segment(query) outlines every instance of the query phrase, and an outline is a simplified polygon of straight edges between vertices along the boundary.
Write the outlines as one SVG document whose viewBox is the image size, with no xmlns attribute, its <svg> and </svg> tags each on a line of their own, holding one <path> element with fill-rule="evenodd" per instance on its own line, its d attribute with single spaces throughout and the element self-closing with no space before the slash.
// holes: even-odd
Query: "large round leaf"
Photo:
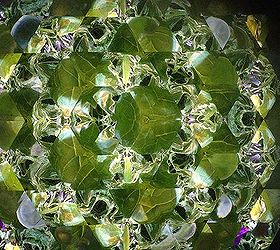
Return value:
<svg viewBox="0 0 280 250">
<path fill-rule="evenodd" d="M 221 56 L 217 57 L 204 50 L 203 52 L 197 52 L 193 53 L 190 59 L 190 63 L 198 74 L 203 84 L 199 87 L 204 90 L 210 93 L 213 101 L 222 115 L 226 115 L 239 95 L 238 85 L 237 84 L 238 76 L 236 71 L 234 67 L 229 60 L 225 57 Z"/>
<path fill-rule="evenodd" d="M 150 17 L 144 16 L 131 18 L 127 23 L 122 24 L 117 32 L 114 37 L 109 47 L 109 50 L 115 52 L 131 53 L 148 52 L 178 52 L 179 48 L 179 45 L 174 35 L 171 31 L 167 24 L 161 23 L 155 19 Z"/>
<path fill-rule="evenodd" d="M 82 146 L 73 132 L 70 128 L 65 127 L 57 139 L 52 146 L 50 154 L 50 161 L 53 166 L 56 167 L 57 171 L 61 178 L 63 182 L 71 183 L 74 189 L 95 189 L 103 187 L 103 180 L 111 178 L 111 174 L 109 170 L 109 166 L 114 157 L 115 156 L 109 155 L 96 155 Z"/>
<path fill-rule="evenodd" d="M 134 211 L 131 217 L 136 221 L 140 223 L 147 223 L 155 221 L 161 219 L 163 215 L 170 213 L 175 207 L 177 203 L 177 198 L 176 189 L 157 189 L 149 188 L 145 190 L 145 191 Z"/>
<path fill-rule="evenodd" d="M 224 180 L 230 177 L 234 173 L 237 168 L 239 162 L 237 153 L 239 149 L 239 145 L 234 137 L 231 133 L 226 125 L 223 125 L 216 133 L 211 143 L 207 147 L 203 148 L 202 153 L 203 156 L 200 162 L 193 175 L 192 179 L 197 187 L 208 187 L 212 185 L 219 180 Z"/>
<path fill-rule="evenodd" d="M 172 95 L 166 90 L 160 88 L 154 85 L 146 87 L 138 86 L 131 89 L 131 91 L 122 95 L 116 105 L 115 114 L 115 119 L 117 120 L 116 131 L 116 135 L 123 145 L 130 147 L 141 154 L 147 154 L 156 152 L 162 149 L 168 149 L 176 137 L 181 125 L 181 114 L 179 108 L 173 99 Z"/>
</svg>

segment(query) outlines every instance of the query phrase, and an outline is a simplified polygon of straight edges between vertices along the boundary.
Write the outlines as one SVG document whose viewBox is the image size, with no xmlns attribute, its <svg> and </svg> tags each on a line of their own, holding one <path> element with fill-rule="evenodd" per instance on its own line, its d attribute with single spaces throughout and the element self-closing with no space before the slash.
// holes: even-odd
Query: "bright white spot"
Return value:
<svg viewBox="0 0 280 250">
<path fill-rule="evenodd" d="M 224 48 L 230 37 L 230 29 L 228 25 L 224 20 L 214 17 L 211 16 L 206 19 L 206 23 L 207 23 L 214 36 L 218 42 L 222 50 Z"/>
</svg>

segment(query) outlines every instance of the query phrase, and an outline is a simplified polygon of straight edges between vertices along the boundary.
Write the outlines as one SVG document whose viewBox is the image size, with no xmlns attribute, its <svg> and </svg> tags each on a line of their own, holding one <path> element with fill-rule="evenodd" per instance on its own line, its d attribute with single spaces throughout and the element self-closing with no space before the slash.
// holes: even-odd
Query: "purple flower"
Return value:
<svg viewBox="0 0 280 250">
<path fill-rule="evenodd" d="M 188 47 L 192 47 L 193 46 L 193 42 L 191 40 L 187 40 L 186 43 L 186 44 Z"/>
<path fill-rule="evenodd" d="M 189 114 L 187 117 L 187 124 L 190 125 L 195 122 L 195 117 L 194 116 Z"/>
<path fill-rule="evenodd" d="M 6 227 L 3 221 L 0 219 L 0 229 L 1 231 L 6 229 Z"/>
<path fill-rule="evenodd" d="M 236 236 L 235 240 L 234 241 L 234 247 L 238 246 L 238 245 L 243 237 L 250 231 L 250 229 L 246 227 L 242 226 L 240 230 Z"/>
<path fill-rule="evenodd" d="M 261 160 L 262 159 L 261 154 L 253 154 L 250 158 L 253 163 L 259 163 Z"/>
<path fill-rule="evenodd" d="M 249 74 L 249 81 L 256 86 L 258 86 L 262 83 L 261 82 L 259 78 L 259 76 L 253 74 Z"/>
<path fill-rule="evenodd" d="M 63 47 L 63 43 L 61 41 L 57 40 L 56 39 L 56 43 L 55 41 L 57 51 L 61 51 L 62 47 Z"/>
<path fill-rule="evenodd" d="M 66 193 L 63 191 L 59 191 L 58 196 L 58 200 L 61 202 L 63 202 L 67 197 Z"/>
</svg>

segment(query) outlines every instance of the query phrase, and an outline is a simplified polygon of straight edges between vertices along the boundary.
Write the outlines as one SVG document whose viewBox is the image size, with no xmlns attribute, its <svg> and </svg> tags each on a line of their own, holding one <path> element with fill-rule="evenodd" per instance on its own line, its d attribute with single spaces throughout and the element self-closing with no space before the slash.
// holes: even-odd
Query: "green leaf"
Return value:
<svg viewBox="0 0 280 250">
<path fill-rule="evenodd" d="M 132 218 L 139 223 L 148 223 L 159 220 L 165 215 L 171 212 L 175 207 L 177 203 L 177 196 L 176 189 L 159 189 L 147 188 L 142 196 L 133 213 Z"/>
<path fill-rule="evenodd" d="M 74 189 L 96 189 L 104 187 L 103 180 L 109 179 L 112 177 L 108 167 L 115 156 L 109 155 L 96 155 L 82 146 L 79 142 L 77 138 L 71 129 L 66 127 L 61 133 L 58 138 L 52 146 L 50 154 L 50 161 L 52 165 L 56 168 L 61 179 L 65 182 L 71 183 Z"/>
<path fill-rule="evenodd" d="M 85 16 L 87 12 L 91 6 L 92 2 L 92 0 L 82 0 L 78 1 L 74 0 L 67 0 L 63 1 L 57 0 L 53 0 L 52 4 L 50 8 L 50 15 L 53 16 L 76 16 L 80 17 L 81 16 Z"/>
<path fill-rule="evenodd" d="M 144 63 L 149 62 L 151 63 L 157 72 L 161 79 L 166 81 L 168 80 L 167 73 L 167 66 L 166 59 L 167 59 L 171 58 L 172 54 L 168 52 L 160 52 L 162 53 L 156 52 L 158 53 L 152 53 L 147 55 L 147 58 L 142 58 L 142 60 Z"/>
<path fill-rule="evenodd" d="M 58 32 L 56 33 L 60 36 L 61 36 L 65 35 L 69 33 L 73 33 L 78 29 L 82 22 L 83 18 L 79 17 L 80 18 L 75 17 L 71 17 L 67 16 L 69 17 L 60 17 L 58 21 L 57 28 Z"/>
<path fill-rule="evenodd" d="M 130 19 L 126 24 L 122 24 L 115 35 L 109 47 L 109 50 L 115 52 L 132 53 L 151 52 L 176 52 L 180 49 L 177 41 L 175 37 L 172 33 L 167 25 L 163 23 L 159 23 L 156 19 L 149 17 L 141 16 L 143 17 L 135 17 Z"/>
<path fill-rule="evenodd" d="M 237 208 L 237 213 L 238 213 L 248 205 L 251 200 L 253 195 L 253 191 L 255 191 L 250 188 L 243 188 L 241 191 L 241 197 L 238 201 Z"/>
<path fill-rule="evenodd" d="M 208 225 L 206 223 L 202 231 L 199 235 L 195 240 L 193 249 L 196 250 L 201 250 L 208 249 L 219 250 L 220 248 L 219 243 Z"/>
<path fill-rule="evenodd" d="M 87 13 L 86 16 L 91 17 L 107 17 L 110 12 L 115 8 L 117 7 L 117 1 L 115 0 L 96 0 L 94 1 L 92 6 Z"/>
<path fill-rule="evenodd" d="M 11 146 L 11 149 L 16 150 L 16 149 L 21 151 L 22 153 L 26 154 L 30 154 L 31 147 L 33 146 L 36 141 L 33 134 L 33 127 L 27 125 L 29 124 L 25 123 L 20 130 L 17 136 L 13 142 Z"/>
<path fill-rule="evenodd" d="M 14 68 L 18 62 L 21 56 L 21 53 L 15 53 L 11 54 L 5 54 L 3 58 L 1 54 L 0 55 L 0 77 L 1 81 L 6 82 L 7 82 L 12 73 Z"/>
<path fill-rule="evenodd" d="M 39 97 L 39 93 L 29 88 L 22 88 L 22 89 L 18 91 L 14 91 L 10 94 L 16 105 L 21 114 L 25 120 L 26 122 L 21 129 L 18 134 L 13 143 L 11 147 L 13 149 L 17 149 L 21 150 L 24 154 L 29 154 L 31 146 L 35 143 L 35 139 L 33 135 L 33 131 L 32 116 L 33 107 L 35 103 Z"/>
<path fill-rule="evenodd" d="M 137 7 L 137 11 L 140 15 L 145 16 L 159 17 L 164 16 L 167 10 L 171 3 L 171 0 L 167 0 L 163 1 L 159 0 L 135 0 L 134 3 Z"/>
<path fill-rule="evenodd" d="M 67 97 L 75 95 L 77 100 L 83 91 L 90 90 L 97 86 L 107 87 L 108 86 L 114 86 L 117 81 L 116 77 L 113 75 L 109 69 L 110 61 L 104 58 L 102 53 L 72 53 L 69 58 L 64 59 L 59 63 L 57 67 L 54 75 L 50 81 L 49 84 L 51 88 L 52 97 L 56 100 L 62 96 Z"/>
<path fill-rule="evenodd" d="M 19 227 L 20 225 L 17 218 L 16 212 L 18 208 L 19 204 L 18 203 L 19 200 L 22 195 L 23 191 L 14 191 L 0 190 L 0 218 L 6 223 L 13 223 L 14 226 Z"/>
<path fill-rule="evenodd" d="M 11 35 L 10 33 L 11 33 L 10 29 L 5 25 L 4 24 L 0 24 L 0 42 L 1 40 L 0 47 L 0 54 L 13 53 L 17 47 L 17 45 L 15 41 Z"/>
<path fill-rule="evenodd" d="M 118 206 L 118 207 L 125 217 L 128 218 L 131 216 L 134 210 L 140 199 L 142 193 L 140 189 L 137 189 L 127 188 L 125 189 L 111 189 L 110 192 L 113 197 L 114 200 Z"/>
<path fill-rule="evenodd" d="M 141 53 L 142 49 L 139 44 L 135 38 L 133 33 L 127 23 L 123 23 L 118 29 L 116 34 L 115 35 L 108 48 L 109 51 L 114 52 L 118 52 L 128 54 L 132 54 Z"/>
<path fill-rule="evenodd" d="M 24 119 L 21 115 L 15 104 L 9 94 L 5 92 L 4 92 L 0 94 L 0 104 L 1 102 L 0 109 L 0 148 L 4 149 L 5 150 L 9 149 L 21 128 L 24 123 Z"/>
<path fill-rule="evenodd" d="M 93 232 L 91 228 L 85 224 L 81 224 L 83 225 L 71 226 L 60 226 L 55 229 L 55 234 L 57 241 L 62 245 L 57 248 L 60 249 L 65 249 L 70 250 L 83 249 L 87 250 L 96 249 L 101 250 L 105 249 L 99 242 L 93 234 Z"/>
<path fill-rule="evenodd" d="M 217 90 L 224 89 L 228 89 L 229 85 L 232 88 L 237 88 L 237 84 L 238 76 L 233 66 L 227 58 L 220 56 L 217 58 L 213 55 L 208 52 L 196 52 L 191 58 L 191 63 L 200 76 L 202 81 L 206 85 L 205 88 L 210 90 L 219 89 Z M 227 74 L 224 73 L 227 72 Z"/>
<path fill-rule="evenodd" d="M 208 90 L 208 92 L 211 96 L 212 97 L 212 101 L 216 106 L 219 112 L 223 115 L 227 115 L 235 102 L 238 98 L 239 94 L 238 89 L 233 90 L 229 89 L 227 90 Z"/>
<path fill-rule="evenodd" d="M 234 239 L 240 228 L 240 223 L 237 223 L 224 220 L 225 221 L 221 222 L 215 223 L 217 222 L 209 223 L 205 224 L 205 225 L 202 231 L 198 236 L 194 243 L 194 248 L 192 249 L 199 250 L 210 249 L 212 250 L 227 249 L 233 246 Z"/>
<path fill-rule="evenodd" d="M 142 16 L 143 17 L 136 17 L 129 20 L 128 23 L 129 28 L 132 30 L 134 36 L 142 48 L 144 52 L 176 52 L 180 49 L 177 41 L 175 37 L 167 25 L 163 23 L 159 23 L 156 19 L 151 18 Z"/>
<path fill-rule="evenodd" d="M 122 69 L 123 81 L 124 85 L 127 85 L 129 81 L 131 70 L 131 66 L 130 57 L 126 55 L 124 55 L 122 63 Z"/>
<path fill-rule="evenodd" d="M 130 93 L 124 93 L 121 97 L 117 103 L 115 113 L 115 117 L 117 121 L 116 132 L 116 136 L 121 139 L 122 144 L 125 145 L 131 145 L 135 142 L 134 141 L 137 136 L 137 132 L 139 129 L 139 124 L 137 123 L 139 120 L 139 109 L 136 103 L 136 102 Z"/>
<path fill-rule="evenodd" d="M 266 120 L 263 120 L 256 132 L 253 138 L 252 139 L 252 143 L 258 143 L 261 141 L 262 141 L 264 150 L 267 151 L 271 149 L 275 144 L 275 139 L 272 133 L 268 127 L 265 121 Z"/>
<path fill-rule="evenodd" d="M 94 231 L 97 238 L 101 243 L 104 247 L 112 247 L 117 244 L 120 240 L 121 238 L 122 232 L 120 228 L 120 225 L 105 223 L 107 224 L 103 223 L 105 224 L 101 224 L 94 226 Z M 91 228 L 93 228 L 92 225 Z"/>
<path fill-rule="evenodd" d="M 216 133 L 212 141 L 209 145 L 202 149 L 202 154 L 203 156 L 200 162 L 193 175 L 192 179 L 196 186 L 208 187 L 212 185 L 219 180 L 224 180 L 231 176 L 237 168 L 239 162 L 237 153 L 239 148 L 239 146 L 236 140 L 229 130 L 227 126 L 223 125 Z"/>
<path fill-rule="evenodd" d="M 239 231 L 241 226 L 241 223 L 236 222 L 229 219 L 225 219 L 223 220 L 222 220 L 217 223 L 208 223 L 208 224 L 215 236 L 215 237 L 220 244 L 220 247 L 223 249 L 227 249 L 233 246 L 233 245 L 235 238 Z"/>
<path fill-rule="evenodd" d="M 269 88 L 267 87 L 262 89 L 262 98 L 261 98 L 257 95 L 253 95 L 250 97 L 256 109 L 260 114 L 263 117 L 261 118 L 265 118 L 273 106 L 276 100 L 276 98 L 273 91 Z"/>
<path fill-rule="evenodd" d="M 66 226 L 74 226 L 79 225 L 85 222 L 85 220 L 80 211 L 76 203 L 67 202 L 63 202 L 62 204 L 61 202 L 59 213 L 59 220 Z"/>
<path fill-rule="evenodd" d="M 84 124 L 86 125 L 82 127 L 79 133 L 79 139 L 82 145 L 90 149 L 94 148 L 96 144 L 95 141 L 97 139 L 99 132 L 99 130 L 96 124 L 97 123 L 87 123 L 89 124 Z"/>
<path fill-rule="evenodd" d="M 18 109 L 22 115 L 29 123 L 29 126 L 32 122 L 31 119 L 33 107 L 35 103 L 38 99 L 39 97 L 39 93 L 30 88 L 22 88 L 22 89 L 15 91 L 14 89 L 14 91 L 10 93 L 11 98 L 13 99 Z"/>
<path fill-rule="evenodd" d="M 11 165 L 7 162 L 5 162 L 0 164 L 0 190 L 13 191 L 23 191 L 23 188 L 20 182 L 17 177 L 13 171 Z"/>
<path fill-rule="evenodd" d="M 275 220 L 279 219 L 280 215 L 279 202 L 280 194 L 280 190 L 278 189 L 264 189 L 261 195 L 262 198 L 265 205 L 265 209 L 264 212 L 259 219 L 260 222 L 264 223 L 268 223 Z"/>
<path fill-rule="evenodd" d="M 216 57 L 205 50 L 204 52 L 197 52 L 193 53 L 190 59 L 190 62 L 198 74 L 203 84 L 201 87 L 202 90 L 205 90 L 211 94 L 214 103 L 222 115 L 226 115 L 239 95 L 239 92 L 237 84 L 238 76 L 236 71 L 234 67 L 229 60 L 225 57 L 220 56 Z"/>
<path fill-rule="evenodd" d="M 159 164 L 157 163 L 153 164 L 154 166 L 152 170 L 147 173 L 142 173 L 140 177 L 144 180 L 142 181 L 148 181 L 150 184 L 151 185 L 157 188 L 172 188 L 176 187 L 177 180 L 178 176 L 178 174 L 173 174 L 168 171 L 169 168 L 167 162 L 165 161 Z"/>
<path fill-rule="evenodd" d="M 181 126 L 181 113 L 172 96 L 168 91 L 160 88 L 153 84 L 147 87 L 138 86 L 131 89 L 129 93 L 124 93 L 117 102 L 114 117 L 117 121 L 116 130 L 116 136 L 121 141 L 122 145 L 130 147 L 141 154 L 147 154 L 156 152 L 162 149 L 168 149 L 172 143 L 174 141 Z"/>
</svg>

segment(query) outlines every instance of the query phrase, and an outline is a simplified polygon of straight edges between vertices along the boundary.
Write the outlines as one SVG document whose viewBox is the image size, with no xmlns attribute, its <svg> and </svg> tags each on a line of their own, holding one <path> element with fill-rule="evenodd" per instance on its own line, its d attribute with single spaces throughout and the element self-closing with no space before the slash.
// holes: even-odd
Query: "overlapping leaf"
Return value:
<svg viewBox="0 0 280 250">
<path fill-rule="evenodd" d="M 161 149 L 167 149 L 174 141 L 181 126 L 181 114 L 179 108 L 174 101 L 172 95 L 167 90 L 161 89 L 154 85 L 146 87 L 141 87 L 141 86 L 132 88 L 130 92 L 123 94 L 116 105 L 115 116 L 114 116 L 117 122 L 116 129 L 116 135 L 124 146 L 129 146 L 139 153 L 143 154 L 147 154 L 159 151 Z"/>
<path fill-rule="evenodd" d="M 227 58 L 222 56 L 216 57 L 205 50 L 204 52 L 197 52 L 193 53 L 190 59 L 191 64 L 195 69 L 203 83 L 201 89 L 205 90 L 210 93 L 214 103 L 217 107 L 219 111 L 222 115 L 226 115 L 229 111 L 237 97 L 239 96 L 239 92 L 237 84 L 238 76 L 236 70 Z"/>
</svg>

